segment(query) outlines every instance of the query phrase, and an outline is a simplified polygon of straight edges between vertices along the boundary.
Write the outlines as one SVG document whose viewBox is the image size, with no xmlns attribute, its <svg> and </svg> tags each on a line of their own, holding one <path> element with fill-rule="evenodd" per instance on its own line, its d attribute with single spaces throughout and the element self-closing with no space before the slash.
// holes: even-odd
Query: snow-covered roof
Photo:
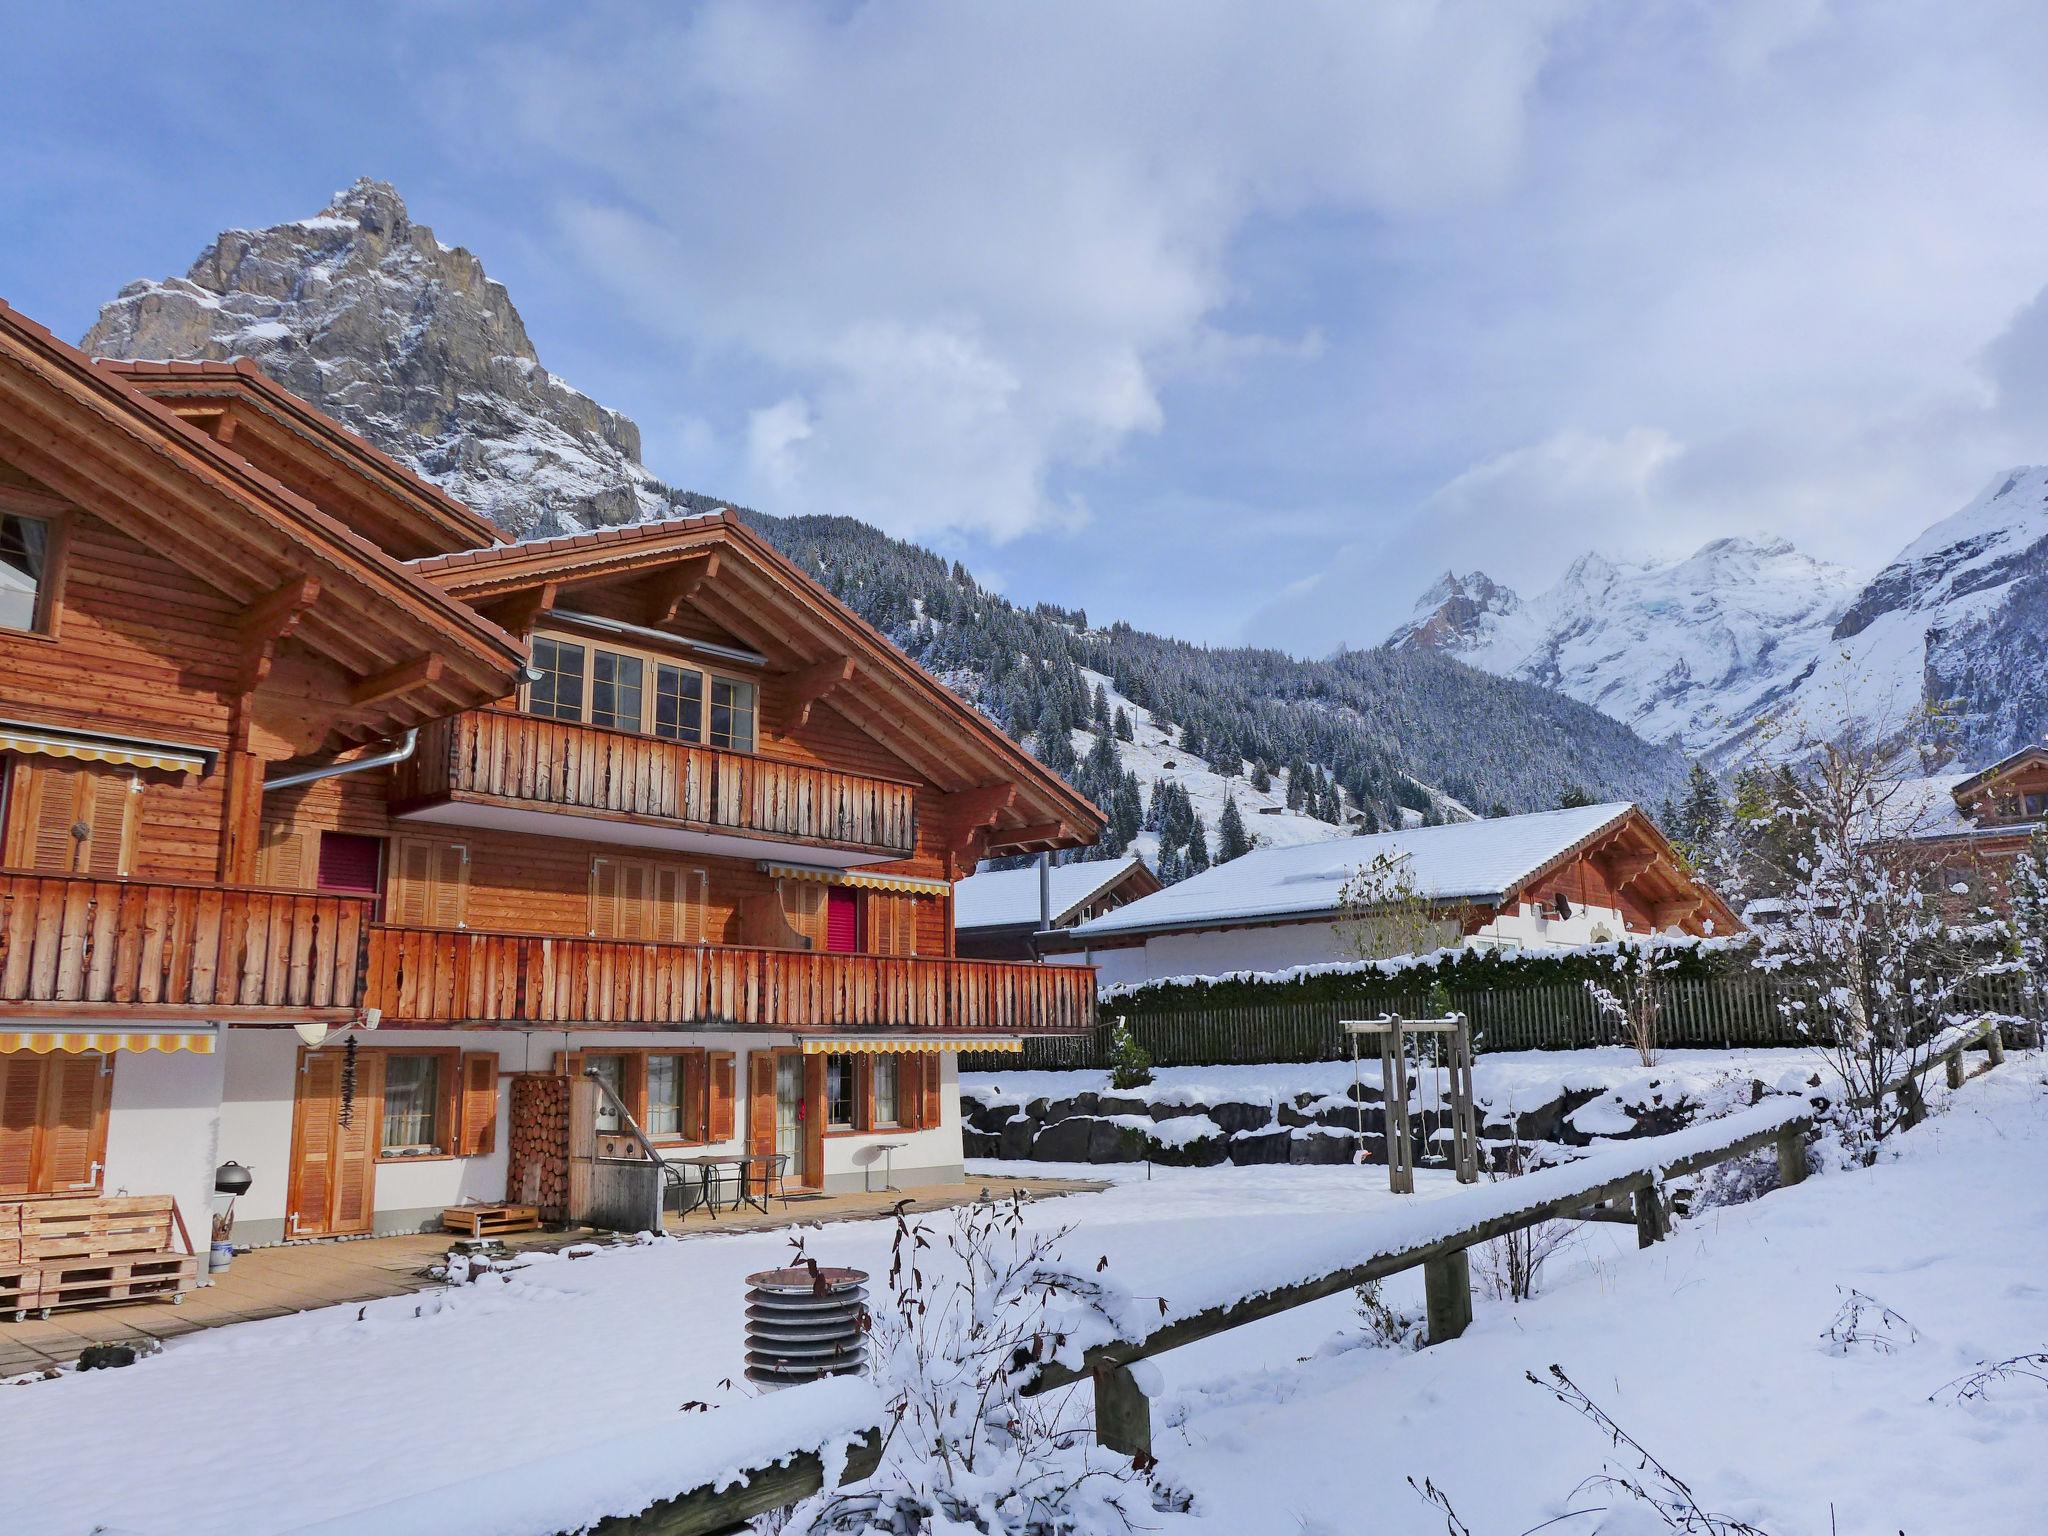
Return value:
<svg viewBox="0 0 2048 1536">
<path fill-rule="evenodd" d="M 1948 774 L 1902 780 L 1883 795 L 1880 806 L 1866 809 L 1860 833 L 1865 840 L 1916 840 L 1969 836 L 1978 829 L 1954 798 L 1955 789 L 1976 775 L 1968 774 Z"/>
<path fill-rule="evenodd" d="M 1624 818 L 1634 807 L 1624 801 L 1523 815 L 1408 829 L 1305 845 L 1259 849 L 1076 927 L 1072 933 L 1081 938 L 1145 931 L 1222 925 L 1338 911 L 1343 885 L 1363 867 L 1384 856 L 1405 861 L 1406 877 L 1418 894 L 1436 900 L 1497 899 L 1584 840 Z"/>
<path fill-rule="evenodd" d="M 1035 865 L 1023 868 L 978 873 L 956 883 L 953 914 L 957 931 L 1036 925 L 1040 916 L 1039 872 Z M 1125 876 L 1140 861 L 1135 854 L 1118 860 L 1081 862 L 1055 866 L 1049 871 L 1052 920 L 1056 923 Z"/>
</svg>

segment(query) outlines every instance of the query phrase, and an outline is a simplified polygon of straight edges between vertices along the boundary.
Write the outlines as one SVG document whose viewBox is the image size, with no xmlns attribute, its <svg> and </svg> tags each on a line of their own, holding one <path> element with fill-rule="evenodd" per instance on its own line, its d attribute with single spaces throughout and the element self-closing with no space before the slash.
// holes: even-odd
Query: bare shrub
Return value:
<svg viewBox="0 0 2048 1536">
<path fill-rule="evenodd" d="M 1987 1400 L 1994 1386 L 2017 1380 L 2032 1380 L 2048 1387 L 2048 1352 L 2032 1352 L 1985 1365 L 1945 1385 L 1930 1395 L 1929 1401 L 1956 1403 Z"/>
<path fill-rule="evenodd" d="M 1821 1336 L 1831 1353 L 1845 1355 L 1861 1350 L 1881 1354 L 1890 1354 L 1919 1341 L 1918 1331 L 1907 1319 L 1858 1289 L 1837 1287 L 1844 1299 L 1832 1320 Z"/>
</svg>

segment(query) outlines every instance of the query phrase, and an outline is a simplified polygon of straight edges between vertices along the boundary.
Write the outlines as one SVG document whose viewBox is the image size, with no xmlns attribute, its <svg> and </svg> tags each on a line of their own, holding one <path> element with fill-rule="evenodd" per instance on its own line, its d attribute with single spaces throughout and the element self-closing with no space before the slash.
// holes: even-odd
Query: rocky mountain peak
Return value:
<svg viewBox="0 0 2048 1536">
<path fill-rule="evenodd" d="M 508 294 L 469 250 L 443 244 L 387 182 L 364 178 L 338 193 L 315 215 L 261 229 L 224 231 L 180 277 L 132 282 L 103 310 L 81 344 L 92 354 L 125 359 L 251 359 L 278 382 L 407 462 L 515 536 L 553 533 L 665 514 L 674 496 L 641 466 L 638 427 L 547 373 Z"/>
<path fill-rule="evenodd" d="M 1389 643 L 1433 650 L 1456 650 L 1461 642 L 1471 636 L 1488 616 L 1517 612 L 1522 602 L 1514 591 L 1495 582 L 1483 572 L 1474 570 L 1461 576 L 1448 569 L 1419 599 L 1409 621 L 1395 632 Z"/>
</svg>

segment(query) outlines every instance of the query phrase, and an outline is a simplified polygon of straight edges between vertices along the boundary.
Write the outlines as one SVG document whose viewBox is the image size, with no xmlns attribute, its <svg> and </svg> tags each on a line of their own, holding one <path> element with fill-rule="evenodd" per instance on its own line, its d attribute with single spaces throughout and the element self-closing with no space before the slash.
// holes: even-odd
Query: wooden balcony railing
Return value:
<svg viewBox="0 0 2048 1536">
<path fill-rule="evenodd" d="M 919 957 L 901 957 L 389 927 L 372 929 L 366 1002 L 398 1023 L 735 1025 L 812 1031 L 865 1029 L 1028 1034 L 1084 1032 L 1094 1027 L 1095 975 L 1092 967 Z"/>
<path fill-rule="evenodd" d="M 474 795 L 621 817 L 659 818 L 700 828 L 798 842 L 838 844 L 906 856 L 915 850 L 914 786 L 907 783 L 499 710 L 480 709 L 423 726 L 413 757 L 399 768 L 393 799 L 403 803 Z"/>
<path fill-rule="evenodd" d="M 224 1012 L 353 1011 L 358 1003 L 372 902 L 365 898 L 267 889 L 0 872 L 0 1014 L 13 1016 L 170 1011 L 190 1007 Z"/>
</svg>

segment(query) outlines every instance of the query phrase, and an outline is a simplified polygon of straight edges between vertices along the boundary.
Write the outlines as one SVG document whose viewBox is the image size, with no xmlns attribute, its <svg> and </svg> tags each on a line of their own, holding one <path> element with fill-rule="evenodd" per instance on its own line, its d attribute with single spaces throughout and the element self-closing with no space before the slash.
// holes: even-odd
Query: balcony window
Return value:
<svg viewBox="0 0 2048 1536">
<path fill-rule="evenodd" d="M 751 684 L 714 677 L 711 686 L 710 745 L 751 753 L 754 744 L 755 704 L 755 687 Z"/>
<path fill-rule="evenodd" d="M 533 667 L 540 674 L 529 686 L 528 711 L 534 715 L 569 721 L 581 721 L 586 652 L 583 646 L 546 637 L 537 637 L 532 644 Z"/>
<path fill-rule="evenodd" d="M 590 719 L 593 725 L 638 732 L 642 721 L 643 663 L 639 658 L 599 648 L 593 655 Z"/>
<path fill-rule="evenodd" d="M 652 727 L 654 734 L 671 740 L 697 742 L 702 741 L 704 677 L 697 670 L 663 664 L 656 667 Z"/>
<path fill-rule="evenodd" d="M 848 1131 L 856 1129 L 857 1074 L 855 1057 L 850 1054 L 833 1054 L 826 1058 L 826 1091 L 827 1129 L 833 1131 Z"/>
<path fill-rule="evenodd" d="M 442 1100 L 441 1057 L 393 1052 L 384 1056 L 384 1106 L 381 1151 L 386 1156 L 439 1154 L 446 1150 L 440 1141 L 439 1110 Z"/>
<path fill-rule="evenodd" d="M 900 1126 L 900 1062 L 895 1055 L 879 1055 L 874 1058 L 872 1067 L 873 1123 L 876 1128 Z"/>
<path fill-rule="evenodd" d="M 50 576 L 51 525 L 48 520 L 0 512 L 0 628 L 28 631 L 42 628 L 47 616 L 45 598 Z"/>
</svg>

